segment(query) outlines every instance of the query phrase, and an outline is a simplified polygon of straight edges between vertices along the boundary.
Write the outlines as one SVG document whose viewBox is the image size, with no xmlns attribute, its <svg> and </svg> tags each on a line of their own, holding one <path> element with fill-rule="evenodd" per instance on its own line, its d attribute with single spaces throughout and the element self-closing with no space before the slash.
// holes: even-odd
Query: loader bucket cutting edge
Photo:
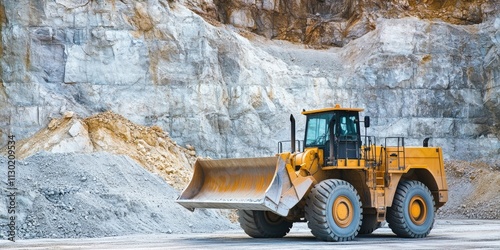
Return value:
<svg viewBox="0 0 500 250">
<path fill-rule="evenodd" d="M 291 187 L 289 179 L 285 169 L 285 162 L 279 157 L 264 157 L 262 158 L 248 158 L 213 160 L 199 160 L 195 163 L 193 176 L 191 181 L 176 202 L 188 209 L 201 208 L 224 208 L 254 210 L 266 210 L 276 212 L 283 188 L 287 189 Z"/>
</svg>

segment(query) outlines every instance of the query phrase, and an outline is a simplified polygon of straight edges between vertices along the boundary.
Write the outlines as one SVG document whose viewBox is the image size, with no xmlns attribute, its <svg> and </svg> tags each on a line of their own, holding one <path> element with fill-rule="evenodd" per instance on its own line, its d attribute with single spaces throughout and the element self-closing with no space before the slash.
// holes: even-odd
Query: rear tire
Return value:
<svg viewBox="0 0 500 250">
<path fill-rule="evenodd" d="M 287 220 L 283 217 L 275 214 L 269 211 L 240 210 L 238 210 L 239 219 L 238 220 L 242 229 L 244 230 L 246 234 L 252 237 L 257 238 L 280 238 L 285 236 L 290 230 L 293 225 L 292 222 Z"/>
<path fill-rule="evenodd" d="M 362 211 L 360 198 L 355 189 L 352 185 L 345 181 L 336 179 L 329 179 L 321 182 L 314 187 L 309 194 L 305 208 L 305 216 L 308 222 L 308 226 L 315 237 L 321 240 L 328 241 L 348 241 L 353 239 L 357 235 L 360 228 L 362 217 Z"/>
<path fill-rule="evenodd" d="M 360 230 L 359 229 L 359 234 L 370 234 L 381 226 L 381 222 L 377 222 L 377 215 L 375 214 L 363 214 L 363 218 Z"/>
<path fill-rule="evenodd" d="M 401 237 L 414 238 L 422 238 L 427 236 L 430 232 L 433 226 L 435 218 L 435 206 L 434 199 L 429 189 L 422 183 L 418 181 L 401 181 L 398 186 L 393 202 L 392 206 L 387 209 L 387 221 L 392 231 L 397 235 Z"/>
</svg>

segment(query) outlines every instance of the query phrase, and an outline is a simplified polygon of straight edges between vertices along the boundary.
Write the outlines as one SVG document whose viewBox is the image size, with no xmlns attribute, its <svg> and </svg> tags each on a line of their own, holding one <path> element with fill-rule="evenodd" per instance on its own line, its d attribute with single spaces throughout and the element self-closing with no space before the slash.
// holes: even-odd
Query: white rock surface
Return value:
<svg viewBox="0 0 500 250">
<path fill-rule="evenodd" d="M 372 116 L 373 126 L 368 132 L 379 136 L 396 135 L 408 137 L 408 143 L 420 144 L 427 135 L 433 137 L 431 144 L 443 146 L 446 157 L 462 159 L 498 158 L 500 147 L 500 58 L 500 16 L 491 18 L 479 25 L 454 25 L 438 21 L 421 20 L 416 18 L 377 19 L 376 29 L 340 48 L 314 50 L 282 41 L 268 41 L 250 34 L 225 25 L 213 26 L 181 4 L 161 0 L 137 1 L 87 1 L 54 1 L 22 1 L 3 2 L 6 19 L 1 29 L 3 54 L 1 61 L 2 84 L 0 88 L 0 145 L 5 145 L 7 136 L 10 132 L 20 138 L 28 137 L 67 110 L 72 110 L 81 117 L 105 110 L 112 110 L 139 124 L 160 126 L 182 145 L 194 145 L 199 155 L 214 157 L 235 157 L 269 155 L 276 153 L 277 141 L 289 139 L 289 113 L 297 116 L 298 138 L 302 136 L 304 120 L 300 115 L 300 110 L 331 106 L 338 102 L 344 106 L 366 108 L 364 114 Z"/>
<path fill-rule="evenodd" d="M 70 137 L 64 138 L 58 143 L 53 146 L 50 152 L 56 153 L 79 152 L 86 152 L 88 153 L 93 152 L 94 149 L 87 130 L 85 129 L 80 121 L 76 121 L 69 130 Z"/>
</svg>

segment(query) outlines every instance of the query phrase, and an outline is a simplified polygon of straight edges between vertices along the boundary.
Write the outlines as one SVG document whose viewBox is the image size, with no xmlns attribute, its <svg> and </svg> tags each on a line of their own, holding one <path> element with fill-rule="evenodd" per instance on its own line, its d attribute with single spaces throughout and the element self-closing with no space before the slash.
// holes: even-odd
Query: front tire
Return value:
<svg viewBox="0 0 500 250">
<path fill-rule="evenodd" d="M 429 189 L 422 183 L 418 181 L 401 181 L 397 189 L 392 206 L 387 209 L 387 221 L 392 231 L 397 235 L 401 237 L 414 238 L 422 238 L 427 236 L 430 232 L 433 226 L 435 218 L 435 204 L 434 199 Z"/>
<path fill-rule="evenodd" d="M 238 210 L 239 220 L 240 225 L 247 235 L 256 238 L 280 238 L 285 236 L 290 230 L 293 224 L 292 222 L 287 220 L 283 217 L 275 214 L 269 211 Z"/>
<path fill-rule="evenodd" d="M 355 189 L 352 185 L 345 181 L 336 179 L 330 179 L 321 182 L 314 187 L 309 194 L 305 208 L 305 216 L 308 221 L 308 226 L 315 237 L 321 240 L 328 241 L 348 241 L 353 239 L 357 235 L 360 228 L 362 217 L 362 211 L 360 198 Z"/>
</svg>

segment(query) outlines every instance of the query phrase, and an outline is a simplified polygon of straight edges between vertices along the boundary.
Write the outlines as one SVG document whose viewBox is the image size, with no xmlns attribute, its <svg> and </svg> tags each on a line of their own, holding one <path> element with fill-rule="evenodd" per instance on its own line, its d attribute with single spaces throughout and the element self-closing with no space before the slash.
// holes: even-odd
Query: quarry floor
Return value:
<svg viewBox="0 0 500 250">
<path fill-rule="evenodd" d="M 498 237 L 500 229 L 500 220 L 437 220 L 431 233 L 428 237 L 421 239 L 397 238 L 386 225 L 378 229 L 371 235 L 358 236 L 354 241 L 346 242 L 324 242 L 316 240 L 310 233 L 305 223 L 296 224 L 285 238 L 277 239 L 256 239 L 248 237 L 241 229 L 211 233 L 164 234 L 140 234 L 116 237 L 69 239 L 40 239 L 20 240 L 14 243 L 4 240 L 0 241 L 0 249 L 130 249 L 230 249 L 243 248 L 247 250 L 268 248 L 279 249 L 332 249 L 332 246 L 336 249 L 408 249 L 500 249 L 500 237 Z"/>
</svg>

